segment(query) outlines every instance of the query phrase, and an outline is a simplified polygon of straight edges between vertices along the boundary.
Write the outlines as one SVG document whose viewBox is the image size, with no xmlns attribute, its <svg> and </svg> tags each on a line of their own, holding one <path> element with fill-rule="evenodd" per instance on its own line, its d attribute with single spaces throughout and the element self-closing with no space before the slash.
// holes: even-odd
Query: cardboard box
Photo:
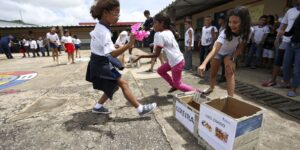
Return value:
<svg viewBox="0 0 300 150">
<path fill-rule="evenodd" d="M 199 111 L 200 105 L 192 100 L 194 95 L 193 93 L 181 93 L 174 96 L 174 109 L 173 114 L 178 121 L 191 133 L 195 136 L 198 136 L 198 129 Z"/>
<path fill-rule="evenodd" d="M 201 104 L 200 107 L 198 129 L 199 136 L 215 149 L 220 150 L 243 149 L 247 145 L 246 149 L 255 149 L 258 142 L 261 129 L 262 125 L 263 113 L 262 109 L 253 105 L 247 103 L 231 97 L 227 97 L 223 98 L 217 99 Z"/>
</svg>

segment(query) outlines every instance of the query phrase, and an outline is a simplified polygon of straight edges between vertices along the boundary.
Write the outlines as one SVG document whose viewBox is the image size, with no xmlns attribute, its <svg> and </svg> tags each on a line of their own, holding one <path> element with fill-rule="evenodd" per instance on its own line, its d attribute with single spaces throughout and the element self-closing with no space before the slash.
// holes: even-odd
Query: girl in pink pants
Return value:
<svg viewBox="0 0 300 150">
<path fill-rule="evenodd" d="M 154 43 L 155 53 L 151 55 L 144 55 L 138 56 L 135 62 L 142 58 L 151 58 L 158 57 L 161 53 L 162 48 L 167 57 L 168 61 L 159 68 L 157 72 L 163 78 L 168 82 L 171 87 L 171 88 L 168 93 L 178 90 L 185 92 L 190 91 L 196 91 L 196 89 L 190 86 L 183 83 L 182 83 L 181 79 L 182 75 L 182 71 L 185 63 L 183 54 L 182 54 L 180 50 L 177 42 L 175 38 L 174 33 L 172 30 L 171 21 L 168 15 L 163 13 L 159 13 L 161 14 L 157 14 L 154 18 L 154 29 L 156 32 L 154 38 Z M 172 72 L 172 78 L 168 73 L 167 75 L 168 70 Z"/>
</svg>

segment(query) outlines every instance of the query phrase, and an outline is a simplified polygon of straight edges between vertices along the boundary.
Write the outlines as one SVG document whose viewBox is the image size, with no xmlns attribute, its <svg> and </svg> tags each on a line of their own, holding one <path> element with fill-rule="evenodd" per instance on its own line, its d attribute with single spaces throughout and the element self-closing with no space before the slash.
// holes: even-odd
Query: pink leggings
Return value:
<svg viewBox="0 0 300 150">
<path fill-rule="evenodd" d="M 168 62 L 167 62 L 160 67 L 159 68 L 157 71 L 160 76 L 166 80 L 169 84 L 171 86 L 179 90 L 185 92 L 189 91 L 193 91 L 197 90 L 188 85 L 181 82 L 182 72 L 183 68 L 185 63 L 183 59 L 182 61 L 173 67 L 170 66 Z M 171 69 L 172 75 L 172 79 L 171 76 L 166 72 L 170 71 Z"/>
</svg>

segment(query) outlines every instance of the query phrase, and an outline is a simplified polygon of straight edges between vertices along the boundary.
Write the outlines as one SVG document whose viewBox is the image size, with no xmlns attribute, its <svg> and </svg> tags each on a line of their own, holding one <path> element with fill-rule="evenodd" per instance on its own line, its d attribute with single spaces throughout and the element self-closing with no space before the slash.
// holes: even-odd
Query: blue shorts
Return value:
<svg viewBox="0 0 300 150">
<path fill-rule="evenodd" d="M 57 48 L 57 45 L 53 43 L 50 43 L 50 48 L 55 49 L 53 48 Z"/>
<path fill-rule="evenodd" d="M 229 56 L 229 54 L 222 55 L 222 54 L 217 53 L 214 58 L 218 60 L 223 61 L 226 56 Z"/>
<path fill-rule="evenodd" d="M 77 49 L 75 50 L 80 49 L 81 45 L 80 47 L 80 44 L 75 44 L 75 49 Z"/>
</svg>

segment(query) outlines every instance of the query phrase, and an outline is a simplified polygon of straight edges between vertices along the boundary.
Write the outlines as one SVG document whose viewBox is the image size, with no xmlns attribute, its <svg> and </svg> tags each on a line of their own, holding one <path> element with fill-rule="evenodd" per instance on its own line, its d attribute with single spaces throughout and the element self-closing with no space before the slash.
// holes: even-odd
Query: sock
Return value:
<svg viewBox="0 0 300 150">
<path fill-rule="evenodd" d="M 104 105 L 97 103 L 96 104 L 94 107 L 94 108 L 99 109 Z"/>
<path fill-rule="evenodd" d="M 138 113 L 141 113 L 143 110 L 143 105 L 140 105 L 136 108 Z"/>
</svg>

